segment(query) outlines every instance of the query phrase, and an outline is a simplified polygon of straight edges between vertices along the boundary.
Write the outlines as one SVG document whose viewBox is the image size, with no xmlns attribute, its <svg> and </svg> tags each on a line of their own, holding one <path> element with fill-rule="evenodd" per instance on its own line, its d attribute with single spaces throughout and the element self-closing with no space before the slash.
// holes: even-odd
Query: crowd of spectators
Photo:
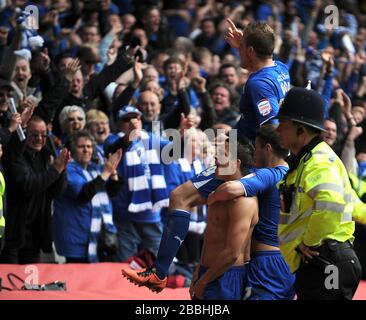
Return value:
<svg viewBox="0 0 366 320">
<path fill-rule="evenodd" d="M 22 0 L 0 1 L 0 135 L 3 154 L 2 163 L 6 189 L 3 208 L 6 224 L 0 259 L 3 263 L 33 263 L 41 260 L 40 253 L 56 251 L 70 262 L 127 261 L 145 249 L 152 256 L 157 254 L 170 191 L 199 171 L 213 164 L 213 145 L 203 131 L 211 128 L 231 130 L 240 118 L 239 102 L 241 93 L 250 74 L 240 66 L 239 53 L 225 41 L 228 17 L 241 29 L 252 21 L 265 21 L 276 31 L 275 60 L 281 60 L 289 69 L 292 85 L 305 87 L 309 84 L 324 97 L 327 107 L 324 138 L 342 158 L 351 174 L 352 181 L 361 199 L 365 201 L 366 157 L 366 40 L 366 2 L 359 0 L 327 1 L 309 0 L 220 0 L 101 0 L 97 1 L 55 0 L 26 1 Z M 181 155 L 173 164 L 162 164 L 161 157 L 152 146 L 156 143 L 163 149 L 169 142 L 169 137 L 159 134 L 167 129 L 178 129 L 182 140 L 189 138 L 191 153 Z M 189 227 L 193 237 L 185 244 L 198 250 L 183 248 L 178 258 L 189 265 L 196 263 L 205 223 L 205 207 L 198 207 Z M 21 19 L 24 8 L 31 4 L 38 6 L 39 29 L 30 35 Z M 107 255 L 98 251 L 98 236 L 101 232 L 117 235 L 119 245 L 117 251 Z M 16 130 L 20 125 L 26 131 L 26 141 L 20 142 Z M 11 114 L 8 105 L 10 97 L 14 99 L 18 113 Z M 358 224 L 356 241 L 366 234 L 365 228 Z M 154 121 L 160 121 L 159 133 L 154 126 Z M 39 35 L 38 42 L 31 41 Z"/>
</svg>

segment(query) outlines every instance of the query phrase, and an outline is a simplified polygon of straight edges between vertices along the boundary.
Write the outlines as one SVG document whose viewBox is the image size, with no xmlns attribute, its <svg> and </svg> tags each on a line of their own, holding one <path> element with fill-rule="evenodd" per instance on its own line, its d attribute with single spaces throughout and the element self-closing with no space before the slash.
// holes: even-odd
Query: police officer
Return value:
<svg viewBox="0 0 366 320">
<path fill-rule="evenodd" d="M 289 171 L 279 185 L 281 193 L 281 211 L 279 229 L 280 248 L 292 272 L 296 272 L 295 290 L 299 300 L 312 299 L 330 300 L 337 299 L 352 299 L 360 280 L 361 266 L 352 246 L 354 229 L 352 218 L 353 209 L 352 190 L 344 165 L 330 147 L 321 139 L 320 135 L 323 130 L 324 104 L 323 98 L 315 91 L 302 88 L 293 88 L 288 92 L 278 115 L 280 122 L 278 129 L 283 147 L 290 149 L 293 156 Z"/>
</svg>

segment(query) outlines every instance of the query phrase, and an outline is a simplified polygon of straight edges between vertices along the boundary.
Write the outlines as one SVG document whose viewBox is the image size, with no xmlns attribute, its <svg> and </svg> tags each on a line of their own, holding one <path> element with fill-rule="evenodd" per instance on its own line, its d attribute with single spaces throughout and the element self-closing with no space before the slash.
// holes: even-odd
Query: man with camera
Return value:
<svg viewBox="0 0 366 320">
<path fill-rule="evenodd" d="M 293 88 L 288 92 L 278 115 L 280 122 L 278 129 L 281 139 L 282 147 L 290 149 L 295 158 L 290 163 L 290 170 L 280 183 L 281 201 L 281 211 L 279 229 L 279 238 L 281 251 L 292 272 L 296 272 L 295 290 L 299 300 L 317 299 L 322 300 L 335 300 L 352 299 L 360 280 L 361 268 L 358 258 L 353 249 L 353 243 L 354 223 L 351 218 L 353 209 L 352 188 L 345 167 L 333 150 L 321 139 L 320 134 L 324 131 L 323 124 L 325 107 L 323 98 L 315 91 L 302 88 Z"/>
</svg>

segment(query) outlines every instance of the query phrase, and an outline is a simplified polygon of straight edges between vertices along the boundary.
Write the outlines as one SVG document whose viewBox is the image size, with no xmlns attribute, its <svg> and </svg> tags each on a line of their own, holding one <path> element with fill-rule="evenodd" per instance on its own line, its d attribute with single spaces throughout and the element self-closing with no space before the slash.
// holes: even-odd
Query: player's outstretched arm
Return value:
<svg viewBox="0 0 366 320">
<path fill-rule="evenodd" d="M 170 200 L 169 209 L 172 210 L 177 209 L 189 211 L 194 207 L 201 204 L 206 204 L 206 199 L 203 198 L 190 180 L 189 180 L 172 191 L 170 195 Z"/>
</svg>

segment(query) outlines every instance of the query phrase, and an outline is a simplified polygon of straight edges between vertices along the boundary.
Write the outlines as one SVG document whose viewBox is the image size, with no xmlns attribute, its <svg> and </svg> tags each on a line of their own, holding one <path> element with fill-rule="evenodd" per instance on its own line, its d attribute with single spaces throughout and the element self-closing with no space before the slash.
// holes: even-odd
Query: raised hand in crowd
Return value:
<svg viewBox="0 0 366 320">
<path fill-rule="evenodd" d="M 110 178 L 115 181 L 118 180 L 117 169 L 117 167 L 122 157 L 122 149 L 118 149 L 116 152 L 110 155 L 109 156 L 105 163 L 101 176 L 104 181 L 108 180 Z"/>
<path fill-rule="evenodd" d="M 200 76 L 196 76 L 191 80 L 191 84 L 194 89 L 199 93 L 204 93 L 206 90 L 206 79 Z"/>
<path fill-rule="evenodd" d="M 116 24 L 114 24 L 111 28 L 111 32 L 116 35 L 122 32 L 123 30 L 123 25 L 120 23 Z"/>
<path fill-rule="evenodd" d="M 175 95 L 176 95 L 179 89 L 181 82 L 181 81 L 183 78 L 183 70 L 182 72 L 178 72 L 175 66 L 171 68 L 174 69 L 174 73 L 175 75 L 173 79 L 169 80 L 168 79 L 169 84 L 170 92 Z"/>
<path fill-rule="evenodd" d="M 63 148 L 58 156 L 54 159 L 53 164 L 54 168 L 60 173 L 61 173 L 65 170 L 68 163 L 71 157 L 70 153 L 67 148 Z"/>
<path fill-rule="evenodd" d="M 184 130 L 187 130 L 191 128 L 196 126 L 197 121 L 196 120 L 196 116 L 192 114 L 188 114 L 186 117 L 183 112 L 182 114 L 181 112 L 181 116 L 179 128 L 181 135 L 185 134 L 184 133 Z"/>
<path fill-rule="evenodd" d="M 305 62 L 306 58 L 305 57 L 304 51 L 302 47 L 301 40 L 299 36 L 294 36 L 293 39 L 293 43 L 295 47 L 295 59 L 301 63 Z"/>
<path fill-rule="evenodd" d="M 10 123 L 8 129 L 10 132 L 14 132 L 17 128 L 17 126 L 22 124 L 22 122 L 21 115 L 18 113 L 12 113 L 10 119 Z"/>
<path fill-rule="evenodd" d="M 196 15 L 194 20 L 191 24 L 192 27 L 190 28 L 193 30 L 199 27 L 200 24 L 202 20 L 203 19 L 207 16 L 216 14 L 216 8 L 215 8 L 217 4 L 215 1 L 216 0 L 207 0 L 205 4 L 202 6 L 198 7 L 196 11 Z"/>
<path fill-rule="evenodd" d="M 347 138 L 348 141 L 354 141 L 361 135 L 363 131 L 362 127 L 357 126 L 353 126 L 349 131 Z"/>
<path fill-rule="evenodd" d="M 187 73 L 188 67 L 188 63 L 186 63 L 181 71 L 182 72 L 177 73 L 176 80 L 176 86 L 178 91 L 180 90 L 184 90 L 189 86 L 190 82 L 186 75 Z"/>
<path fill-rule="evenodd" d="M 139 63 L 139 57 L 136 57 L 133 68 L 133 75 L 134 77 L 132 85 L 133 88 L 138 88 L 143 78 L 143 65 L 140 61 Z"/>
<path fill-rule="evenodd" d="M 68 63 L 64 71 L 64 75 L 66 79 L 70 82 L 71 82 L 73 78 L 77 71 L 81 69 L 80 61 L 77 57 L 76 59 L 74 59 Z"/>
<path fill-rule="evenodd" d="M 337 99 L 339 102 L 343 113 L 350 125 L 351 126 L 355 126 L 356 124 L 356 122 L 352 114 L 352 104 L 351 100 L 348 96 L 342 89 L 338 89 L 336 92 Z"/>
<path fill-rule="evenodd" d="M 117 57 L 118 53 L 118 51 L 116 47 L 112 46 L 108 49 L 107 54 L 107 59 L 108 57 L 107 65 L 112 65 L 115 61 Z"/>
<path fill-rule="evenodd" d="M 18 111 L 21 113 L 26 109 L 29 108 L 35 108 L 37 105 L 36 101 L 31 97 L 26 97 L 19 101 Z"/>
<path fill-rule="evenodd" d="M 177 86 L 178 90 L 184 90 L 188 87 L 189 83 L 189 79 L 188 78 L 184 76 L 180 76 L 178 81 L 177 82 Z"/>
<path fill-rule="evenodd" d="M 237 28 L 233 21 L 231 19 L 227 19 L 227 21 L 229 25 L 229 27 L 225 36 L 225 40 L 228 42 L 231 47 L 238 49 L 240 45 L 243 36 L 243 32 Z"/>
<path fill-rule="evenodd" d="M 334 62 L 332 54 L 329 52 L 324 52 L 321 54 L 321 58 L 324 64 L 326 74 L 331 74 L 333 72 L 334 66 Z"/>
<path fill-rule="evenodd" d="M 31 118 L 36 107 L 36 102 L 32 99 L 28 99 L 31 101 L 27 104 L 29 105 L 25 107 L 21 114 L 21 125 L 24 129 L 26 127 L 28 123 Z"/>
<path fill-rule="evenodd" d="M 49 70 L 51 62 L 51 60 L 48 54 L 48 49 L 46 48 L 44 48 L 40 53 L 38 65 L 39 71 L 43 72 L 47 72 Z"/>
</svg>

